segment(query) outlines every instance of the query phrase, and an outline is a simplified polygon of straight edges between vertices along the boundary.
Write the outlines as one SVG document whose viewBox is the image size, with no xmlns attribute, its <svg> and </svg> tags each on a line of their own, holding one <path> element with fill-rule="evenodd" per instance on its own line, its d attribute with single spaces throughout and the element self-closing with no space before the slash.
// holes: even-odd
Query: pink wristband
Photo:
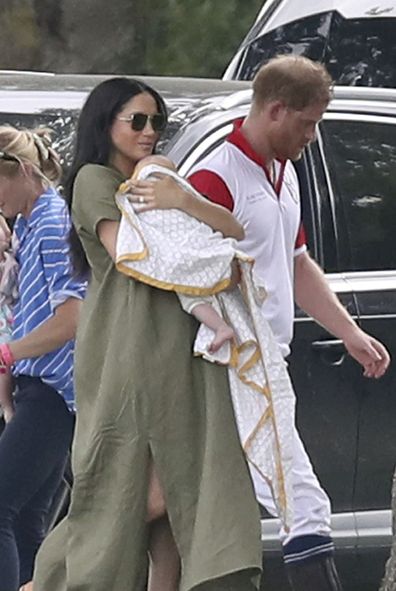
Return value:
<svg viewBox="0 0 396 591">
<path fill-rule="evenodd" d="M 9 367 L 13 365 L 15 361 L 14 357 L 8 344 L 4 343 L 0 345 L 0 355 L 2 363 L 8 367 Z"/>
</svg>

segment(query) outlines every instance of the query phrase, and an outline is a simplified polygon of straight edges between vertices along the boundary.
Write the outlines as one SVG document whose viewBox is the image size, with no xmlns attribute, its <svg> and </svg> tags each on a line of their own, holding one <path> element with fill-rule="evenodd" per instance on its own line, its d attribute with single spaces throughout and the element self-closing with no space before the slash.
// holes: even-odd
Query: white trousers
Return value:
<svg viewBox="0 0 396 591">
<path fill-rule="evenodd" d="M 315 534 L 329 536 L 331 532 L 330 524 L 331 508 L 328 496 L 321 487 L 312 467 L 310 460 L 298 433 L 295 428 L 294 437 L 293 464 L 292 474 L 294 509 L 293 525 L 287 534 L 282 527 L 279 535 L 283 545 L 287 544 L 292 539 L 298 536 Z M 269 486 L 254 468 L 250 466 L 257 499 L 267 510 L 271 515 L 278 517 Z"/>
</svg>

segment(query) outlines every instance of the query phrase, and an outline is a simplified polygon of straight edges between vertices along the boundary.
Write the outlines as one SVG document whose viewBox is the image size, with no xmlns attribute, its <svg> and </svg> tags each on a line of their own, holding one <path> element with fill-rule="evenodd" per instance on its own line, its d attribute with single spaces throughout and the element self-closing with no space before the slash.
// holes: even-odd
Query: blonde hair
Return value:
<svg viewBox="0 0 396 591">
<path fill-rule="evenodd" d="M 60 158 L 52 147 L 51 132 L 48 128 L 38 128 L 30 130 L 26 129 L 17 129 L 8 125 L 0 126 L 0 150 L 7 155 L 13 156 L 19 161 L 6 160 L 0 158 L 0 164 L 4 173 L 8 176 L 15 176 L 19 171 L 19 166 L 29 162 L 33 166 L 33 170 L 36 174 L 46 185 L 57 184 L 60 180 L 62 173 L 62 168 L 60 162 Z"/>
<path fill-rule="evenodd" d="M 288 107 L 295 110 L 301 110 L 309 106 L 320 104 L 327 105 L 332 96 L 333 80 L 324 66 L 303 56 L 293 55 L 280 55 L 270 60 L 259 69 L 253 81 L 253 104 L 260 107 L 266 102 L 275 101 L 281 101 Z"/>
</svg>

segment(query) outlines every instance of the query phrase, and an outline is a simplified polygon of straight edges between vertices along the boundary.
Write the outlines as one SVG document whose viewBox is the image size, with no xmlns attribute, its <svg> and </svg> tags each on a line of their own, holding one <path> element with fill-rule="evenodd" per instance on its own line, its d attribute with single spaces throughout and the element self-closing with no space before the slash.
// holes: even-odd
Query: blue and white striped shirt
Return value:
<svg viewBox="0 0 396 591">
<path fill-rule="evenodd" d="M 14 311 L 13 339 L 22 338 L 54 315 L 56 307 L 71 297 L 82 299 L 85 294 L 86 284 L 73 277 L 71 265 L 68 237 L 71 222 L 66 203 L 54 188 L 50 188 L 36 200 L 30 215 L 27 219 L 20 215 L 16 219 L 14 227 L 14 236 L 16 244 L 16 255 L 19 265 L 18 285 L 19 295 Z M 26 375 L 40 378 L 63 396 L 71 409 L 74 401 L 73 380 L 73 361 L 74 341 L 68 341 L 65 345 L 47 354 L 34 358 L 17 361 L 13 368 L 13 375 Z"/>
</svg>

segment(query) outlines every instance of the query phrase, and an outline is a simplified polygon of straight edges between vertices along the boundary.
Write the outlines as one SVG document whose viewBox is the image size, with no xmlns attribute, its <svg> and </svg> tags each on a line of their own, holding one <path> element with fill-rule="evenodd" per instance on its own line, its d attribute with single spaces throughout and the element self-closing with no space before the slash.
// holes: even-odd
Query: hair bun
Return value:
<svg viewBox="0 0 396 591">
<path fill-rule="evenodd" d="M 40 163 L 40 167 L 44 174 L 53 182 L 59 181 L 61 173 L 61 168 L 59 155 L 57 153 L 52 147 L 51 130 L 44 127 L 32 129 L 30 133 L 38 154 Z"/>
<path fill-rule="evenodd" d="M 52 141 L 51 132 L 48 128 L 40 127 L 42 128 L 37 128 L 32 131 L 32 134 L 35 139 L 39 139 L 47 148 L 52 146 Z"/>
<path fill-rule="evenodd" d="M 50 155 L 49 152 L 49 146 L 52 144 L 49 138 L 34 131 L 31 134 L 32 138 L 38 152 L 39 158 L 42 163 L 49 159 Z"/>
<path fill-rule="evenodd" d="M 0 149 L 15 155 L 23 162 L 30 162 L 35 168 L 36 174 L 46 183 L 51 183 L 58 184 L 62 173 L 60 158 L 56 152 L 52 147 L 51 130 L 44 127 L 35 128 L 30 130 L 25 128 L 18 129 L 9 125 L 0 125 Z"/>
</svg>

